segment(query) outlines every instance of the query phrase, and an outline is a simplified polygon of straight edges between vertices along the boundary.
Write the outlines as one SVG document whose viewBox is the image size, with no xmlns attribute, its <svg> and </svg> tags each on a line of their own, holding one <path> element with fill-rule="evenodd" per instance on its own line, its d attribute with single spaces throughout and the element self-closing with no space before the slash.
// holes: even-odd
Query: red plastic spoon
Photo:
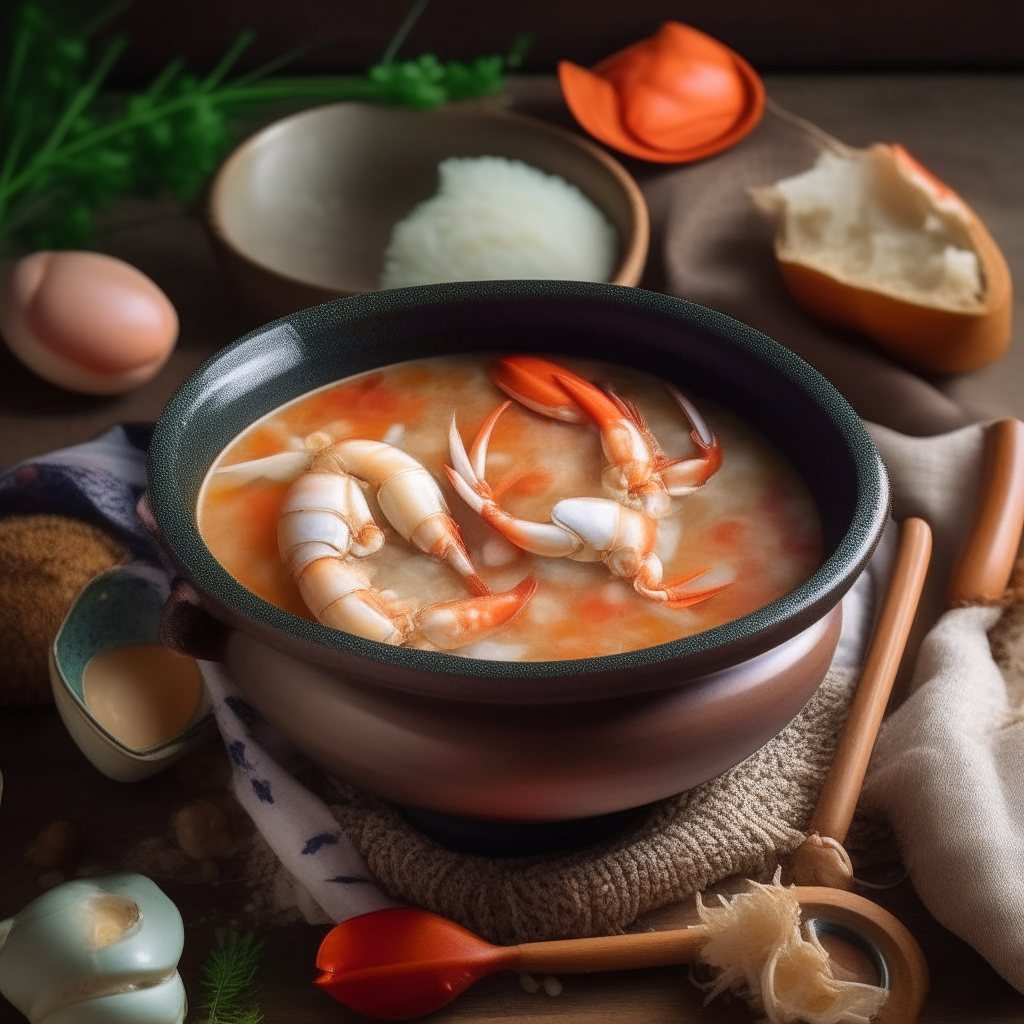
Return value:
<svg viewBox="0 0 1024 1024">
<path fill-rule="evenodd" d="M 670 966 L 694 961 L 710 935 L 703 925 L 682 929 L 504 946 L 494 946 L 453 922 L 422 910 L 398 908 L 378 911 L 347 920 L 328 933 L 319 950 L 316 965 L 323 972 L 315 983 L 344 1005 L 369 1017 L 396 1020 L 416 1017 L 441 1008 L 482 977 L 503 970 L 545 974 L 576 973 Z M 795 887 L 804 920 L 825 923 L 871 953 L 889 996 L 875 1023 L 913 1021 L 923 1002 L 929 985 L 926 964 L 916 941 L 899 921 L 871 902 L 852 893 L 820 887 Z"/>
</svg>

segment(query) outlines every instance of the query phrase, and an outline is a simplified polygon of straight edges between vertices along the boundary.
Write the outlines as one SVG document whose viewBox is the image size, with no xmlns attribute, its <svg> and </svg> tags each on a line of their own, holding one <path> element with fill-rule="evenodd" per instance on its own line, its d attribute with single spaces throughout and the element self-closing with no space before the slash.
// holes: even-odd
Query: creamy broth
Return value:
<svg viewBox="0 0 1024 1024">
<path fill-rule="evenodd" d="M 135 750 L 148 750 L 178 735 L 191 721 L 198 707 L 202 692 L 202 680 L 196 660 L 157 644 L 139 644 L 109 650 L 96 655 L 85 664 L 82 677 L 84 702 L 98 722 L 123 744 Z"/>
<path fill-rule="evenodd" d="M 532 573 L 538 580 L 537 591 L 522 613 L 494 634 L 451 653 L 469 657 L 506 660 L 558 660 L 619 653 L 673 641 L 727 622 L 777 599 L 806 580 L 821 562 L 821 528 L 814 502 L 798 475 L 763 438 L 733 415 L 699 396 L 690 396 L 720 438 L 724 459 L 721 468 L 696 492 L 676 500 L 677 509 L 658 521 L 655 551 L 663 563 L 665 582 L 705 568 L 711 570 L 690 585 L 696 590 L 728 582 L 729 586 L 698 604 L 676 609 L 638 594 L 627 580 L 616 579 L 604 564 L 529 554 L 514 546 L 487 524 L 456 494 L 443 469 L 451 463 L 447 429 L 454 410 L 467 449 L 486 418 L 507 396 L 487 378 L 493 354 L 431 358 L 398 364 L 344 379 L 293 400 L 246 429 L 221 453 L 204 482 L 197 508 L 198 527 L 211 552 L 240 583 L 267 601 L 298 616 L 313 619 L 278 552 L 277 521 L 290 480 L 235 480 L 218 469 L 303 448 L 303 439 L 314 433 L 387 442 L 414 456 L 438 482 L 479 574 L 494 593 L 508 590 Z M 503 509 L 522 519 L 549 523 L 552 506 L 564 497 L 600 497 L 603 460 L 599 434 L 594 426 L 559 422 L 514 403 L 498 420 L 488 450 L 486 478 Z M 364 488 L 374 520 L 388 534 L 383 548 L 364 561 L 375 587 L 422 606 L 470 597 L 465 585 L 450 568 L 417 550 L 389 526 L 368 488 Z M 611 383 L 619 394 L 634 397 L 668 458 L 694 455 L 689 426 L 656 377 L 624 367 L 570 358 L 551 357 L 585 379 Z"/>
</svg>

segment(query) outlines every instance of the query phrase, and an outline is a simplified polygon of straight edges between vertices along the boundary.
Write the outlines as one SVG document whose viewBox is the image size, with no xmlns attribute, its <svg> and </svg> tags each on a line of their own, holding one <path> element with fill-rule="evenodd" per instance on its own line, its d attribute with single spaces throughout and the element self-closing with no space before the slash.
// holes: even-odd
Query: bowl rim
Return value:
<svg viewBox="0 0 1024 1024">
<path fill-rule="evenodd" d="M 167 554 L 209 605 L 236 625 L 254 620 L 265 640 L 267 631 L 283 649 L 298 649 L 328 665 L 338 655 L 350 657 L 353 668 L 366 660 L 396 669 L 403 679 L 382 682 L 407 691 L 438 697 L 437 677 L 470 677 L 535 682 L 543 678 L 647 672 L 687 659 L 721 669 L 718 654 L 727 650 L 747 652 L 724 664 L 735 664 L 788 639 L 834 607 L 870 558 L 890 512 L 890 490 L 885 466 L 865 426 L 837 389 L 798 355 L 748 325 L 697 304 L 660 293 L 603 284 L 542 281 L 487 281 L 423 286 L 362 294 L 302 310 L 250 331 L 206 360 L 172 395 L 155 426 L 147 460 L 148 500 Z M 194 508 L 185 501 L 175 473 L 189 417 L 202 405 L 202 394 L 220 386 L 222 365 L 234 386 L 244 387 L 239 370 L 246 345 L 255 353 L 260 338 L 285 325 L 302 342 L 304 332 L 321 334 L 328 319 L 335 330 L 391 314 L 409 314 L 425 307 L 451 306 L 482 300 L 578 299 L 611 302 L 728 340 L 808 393 L 837 430 L 855 466 L 857 490 L 851 523 L 835 548 L 803 584 L 765 606 L 713 628 L 664 644 L 617 654 L 572 660 L 515 662 L 483 660 L 384 644 L 352 635 L 288 613 L 245 589 L 213 556 L 199 534 Z M 638 691 L 673 685 L 657 681 L 648 686 L 637 677 Z M 774 637 L 774 642 L 756 646 L 764 636 Z M 203 478 L 217 453 L 202 470 Z M 278 405 L 299 396 L 288 395 Z"/>
<path fill-rule="evenodd" d="M 430 110 L 399 109 L 411 114 L 427 117 L 479 117 L 514 123 L 557 139 L 585 153 L 610 173 L 622 190 L 630 212 L 631 230 L 629 237 L 622 239 L 622 253 L 609 284 L 631 286 L 638 285 L 644 271 L 650 243 L 650 214 L 642 191 L 636 181 L 615 157 L 582 135 L 546 121 L 516 112 L 488 108 L 478 104 L 446 104 Z M 326 295 L 345 297 L 372 292 L 336 288 L 290 274 L 263 262 L 241 247 L 228 230 L 222 217 L 228 178 L 241 163 L 249 158 L 256 147 L 264 144 L 271 133 L 284 131 L 297 122 L 318 117 L 340 108 L 357 108 L 380 111 L 381 105 L 356 101 L 343 101 L 308 108 L 270 123 L 247 138 L 226 156 L 218 169 L 208 191 L 205 206 L 205 220 L 216 241 L 235 257 L 250 267 L 297 287 L 320 290 Z"/>
</svg>

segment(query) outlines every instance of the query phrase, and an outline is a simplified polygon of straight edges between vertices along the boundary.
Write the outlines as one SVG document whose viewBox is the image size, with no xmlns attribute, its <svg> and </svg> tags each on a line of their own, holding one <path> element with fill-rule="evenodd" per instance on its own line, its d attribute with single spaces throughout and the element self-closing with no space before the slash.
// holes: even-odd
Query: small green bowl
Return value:
<svg viewBox="0 0 1024 1024">
<path fill-rule="evenodd" d="M 95 578 L 79 594 L 58 631 L 50 651 L 50 674 L 55 703 L 67 729 L 83 753 L 100 772 L 117 781 L 137 781 L 152 775 L 173 763 L 204 738 L 214 721 L 205 693 L 201 696 L 195 712 L 183 730 L 160 744 L 141 750 L 128 746 L 100 724 L 84 699 L 83 674 L 88 661 L 99 653 L 130 645 L 158 643 L 159 618 L 167 595 L 167 584 L 155 570 L 135 566 L 115 568 Z"/>
</svg>

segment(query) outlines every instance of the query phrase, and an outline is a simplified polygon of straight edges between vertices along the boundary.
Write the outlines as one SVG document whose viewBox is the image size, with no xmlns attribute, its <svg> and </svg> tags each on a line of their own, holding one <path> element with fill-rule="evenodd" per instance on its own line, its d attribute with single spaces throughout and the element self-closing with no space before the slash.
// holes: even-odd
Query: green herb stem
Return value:
<svg viewBox="0 0 1024 1024">
<path fill-rule="evenodd" d="M 0 204 L 23 189 L 45 165 L 64 161 L 100 143 L 140 127 L 159 121 L 195 105 L 202 100 L 222 105 L 267 101 L 316 98 L 345 100 L 377 98 L 380 90 L 374 83 L 353 77 L 333 79 L 284 80 L 279 83 L 270 82 L 239 88 L 229 85 L 216 92 L 204 95 L 190 94 L 165 101 L 161 104 L 138 110 L 80 136 L 60 148 L 44 147 L 21 173 L 0 187 Z"/>
<path fill-rule="evenodd" d="M 32 40 L 33 32 L 32 26 L 23 20 L 15 38 L 4 91 L 2 107 L 0 107 L 0 130 L 6 130 L 6 123 L 8 114 L 13 107 L 16 94 Z"/>
<path fill-rule="evenodd" d="M 151 84 L 148 90 L 143 94 L 144 98 L 150 101 L 154 100 L 165 90 L 167 86 L 184 68 L 184 61 L 180 58 L 175 58 L 170 62 Z"/>
<path fill-rule="evenodd" d="M 508 58 L 482 57 L 465 64 L 453 60 L 442 65 L 432 53 L 398 63 L 394 58 L 429 0 L 416 0 L 386 49 L 384 59 L 362 76 L 294 77 L 274 75 L 307 47 L 296 48 L 230 80 L 228 75 L 255 36 L 248 30 L 241 32 L 215 67 L 204 78 L 188 74 L 181 59 L 172 60 L 145 90 L 131 94 L 118 112 L 99 100 L 99 91 L 127 43 L 123 36 L 107 43 L 87 75 L 85 71 L 90 49 L 84 29 L 75 34 L 63 33 L 39 0 L 23 0 L 4 47 L 6 70 L 0 104 L 0 241 L 15 232 L 35 246 L 56 247 L 88 241 L 94 210 L 124 192 L 157 193 L 166 189 L 183 201 L 195 195 L 231 145 L 227 111 L 249 104 L 367 101 L 429 109 L 445 101 L 489 95 L 501 89 L 503 70 L 517 58 L 522 46 L 514 45 Z M 115 0 L 88 28 L 89 33 L 125 6 L 125 0 Z"/>
<path fill-rule="evenodd" d="M 431 0 L 417 0 L 401 23 L 388 44 L 381 59 L 381 63 L 386 65 L 392 63 L 402 45 L 428 5 Z"/>
<path fill-rule="evenodd" d="M 126 38 L 120 36 L 109 45 L 89 80 L 74 96 L 48 138 L 27 170 L 32 168 L 37 164 L 45 164 L 60 145 L 70 127 L 93 99 L 116 61 L 127 44 Z"/>
<path fill-rule="evenodd" d="M 214 69 L 199 86 L 201 92 L 208 93 L 217 87 L 230 69 L 236 62 L 240 56 L 251 44 L 255 38 L 255 34 L 250 28 L 242 31 Z"/>
</svg>

